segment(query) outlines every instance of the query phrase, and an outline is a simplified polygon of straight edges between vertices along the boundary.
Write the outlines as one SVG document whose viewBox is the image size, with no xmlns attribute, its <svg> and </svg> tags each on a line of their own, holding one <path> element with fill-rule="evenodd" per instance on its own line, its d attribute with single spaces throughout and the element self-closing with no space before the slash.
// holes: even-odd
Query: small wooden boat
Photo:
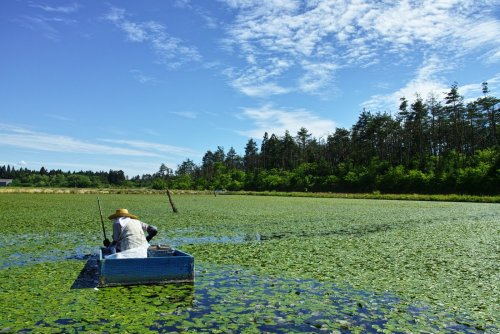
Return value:
<svg viewBox="0 0 500 334">
<path fill-rule="evenodd" d="M 155 284 L 175 283 L 184 282 L 194 282 L 194 257 L 187 253 L 165 246 L 154 245 L 148 248 L 148 254 L 147 258 L 133 258 L 109 259 L 105 257 L 109 252 L 107 248 L 101 248 L 99 254 L 99 287 L 117 286 L 124 285 Z"/>
</svg>

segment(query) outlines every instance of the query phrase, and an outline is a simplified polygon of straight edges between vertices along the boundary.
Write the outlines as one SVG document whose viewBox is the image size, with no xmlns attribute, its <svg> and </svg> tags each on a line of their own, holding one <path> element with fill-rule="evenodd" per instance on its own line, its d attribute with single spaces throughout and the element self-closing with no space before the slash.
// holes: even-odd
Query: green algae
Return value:
<svg viewBox="0 0 500 334">
<path fill-rule="evenodd" d="M 442 308 L 431 308 L 423 304 L 407 302 L 388 292 L 366 291 L 313 280 L 287 279 L 263 275 L 235 266 L 201 266 L 197 271 L 197 281 L 195 285 L 136 286 L 98 289 L 86 288 L 72 289 L 69 285 L 78 268 L 78 261 L 73 260 L 64 267 L 62 263 L 40 264 L 29 267 L 8 268 L 3 274 L 17 278 L 4 285 L 2 293 L 6 301 L 3 312 L 9 315 L 3 319 L 3 329 L 14 329 L 19 332 L 32 330 L 45 333 L 77 331 L 96 332 L 250 332 L 296 333 L 331 331 L 367 333 L 383 329 L 388 332 L 393 328 L 395 332 L 456 332 L 475 333 L 480 331 L 470 325 L 471 320 L 466 317 L 458 318 Z"/>
<path fill-rule="evenodd" d="M 95 252 L 102 240 L 96 198 L 91 195 L 56 195 L 0 194 L 0 218 L 2 222 L 0 276 L 0 332 L 36 332 L 49 333 L 82 331 L 95 332 L 208 332 L 212 333 L 305 332 L 498 332 L 499 296 L 499 230 L 500 206 L 495 204 L 446 203 L 228 196 L 179 196 L 175 199 L 181 214 L 171 214 L 166 197 L 155 195 L 116 195 L 100 196 L 106 213 L 122 206 L 161 229 L 155 243 L 169 243 L 195 256 L 197 278 L 194 285 L 139 286 L 97 289 L 91 284 L 75 285 L 90 260 L 86 255 Z"/>
</svg>

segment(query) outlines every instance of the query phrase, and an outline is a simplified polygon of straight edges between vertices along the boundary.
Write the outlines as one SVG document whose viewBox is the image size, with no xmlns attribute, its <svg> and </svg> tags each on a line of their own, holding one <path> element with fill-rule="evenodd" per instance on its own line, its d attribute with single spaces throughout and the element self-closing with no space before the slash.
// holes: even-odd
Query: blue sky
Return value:
<svg viewBox="0 0 500 334">
<path fill-rule="evenodd" d="M 259 143 L 265 131 L 282 136 L 287 129 L 293 135 L 304 126 L 317 138 L 324 138 L 338 127 L 351 128 L 362 110 L 396 113 L 401 96 L 413 101 L 417 92 L 425 99 L 433 93 L 439 100 L 455 81 L 466 100 L 481 96 L 481 82 L 487 81 L 492 94 L 500 97 L 500 0 L 434 0 L 407 1 L 313 0 L 197 0 L 98 1 L 6 0 L 0 2 L 0 164 L 33 169 L 92 170 L 123 170 L 129 177 L 157 172 L 162 163 L 175 170 L 186 158 L 200 163 L 205 152 L 222 146 L 227 152 L 232 145 L 241 156 L 248 139 L 253 138 Z"/>
</svg>

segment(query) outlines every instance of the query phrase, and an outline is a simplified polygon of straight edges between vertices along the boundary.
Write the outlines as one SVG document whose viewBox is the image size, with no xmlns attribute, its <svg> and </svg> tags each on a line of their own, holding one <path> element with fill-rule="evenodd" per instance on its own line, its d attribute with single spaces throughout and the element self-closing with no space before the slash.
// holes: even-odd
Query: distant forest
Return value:
<svg viewBox="0 0 500 334">
<path fill-rule="evenodd" d="M 13 178 L 13 186 L 60 187 L 114 187 L 168 189 L 211 189 L 271 191 L 350 192 L 408 193 L 451 193 L 500 195 L 500 99 L 491 96 L 486 82 L 482 84 L 483 96 L 466 104 L 454 83 L 442 102 L 431 96 L 424 101 L 418 94 L 413 104 L 401 97 L 398 115 L 362 111 L 357 121 L 350 129 L 338 128 L 325 138 L 314 138 L 306 128 L 302 128 L 293 136 L 288 131 L 282 136 L 265 133 L 259 148 L 256 141 L 251 139 L 246 143 L 244 156 L 238 154 L 232 146 L 227 152 L 220 146 L 214 151 L 207 151 L 199 165 L 189 159 L 178 165 L 175 172 L 163 163 L 157 173 L 127 178 L 123 171 L 95 172 L 90 171 L 66 172 L 42 168 L 38 171 L 8 166 L 0 166 L 0 178 Z"/>
</svg>

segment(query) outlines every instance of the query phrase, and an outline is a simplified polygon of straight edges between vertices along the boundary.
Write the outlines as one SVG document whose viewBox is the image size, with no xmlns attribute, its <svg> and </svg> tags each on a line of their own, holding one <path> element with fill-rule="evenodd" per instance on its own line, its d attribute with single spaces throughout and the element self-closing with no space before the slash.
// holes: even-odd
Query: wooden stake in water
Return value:
<svg viewBox="0 0 500 334">
<path fill-rule="evenodd" d="M 174 213 L 178 213 L 178 211 L 175 205 L 171 196 L 171 194 L 168 188 L 167 191 L 167 195 L 171 206 Z"/>
</svg>

